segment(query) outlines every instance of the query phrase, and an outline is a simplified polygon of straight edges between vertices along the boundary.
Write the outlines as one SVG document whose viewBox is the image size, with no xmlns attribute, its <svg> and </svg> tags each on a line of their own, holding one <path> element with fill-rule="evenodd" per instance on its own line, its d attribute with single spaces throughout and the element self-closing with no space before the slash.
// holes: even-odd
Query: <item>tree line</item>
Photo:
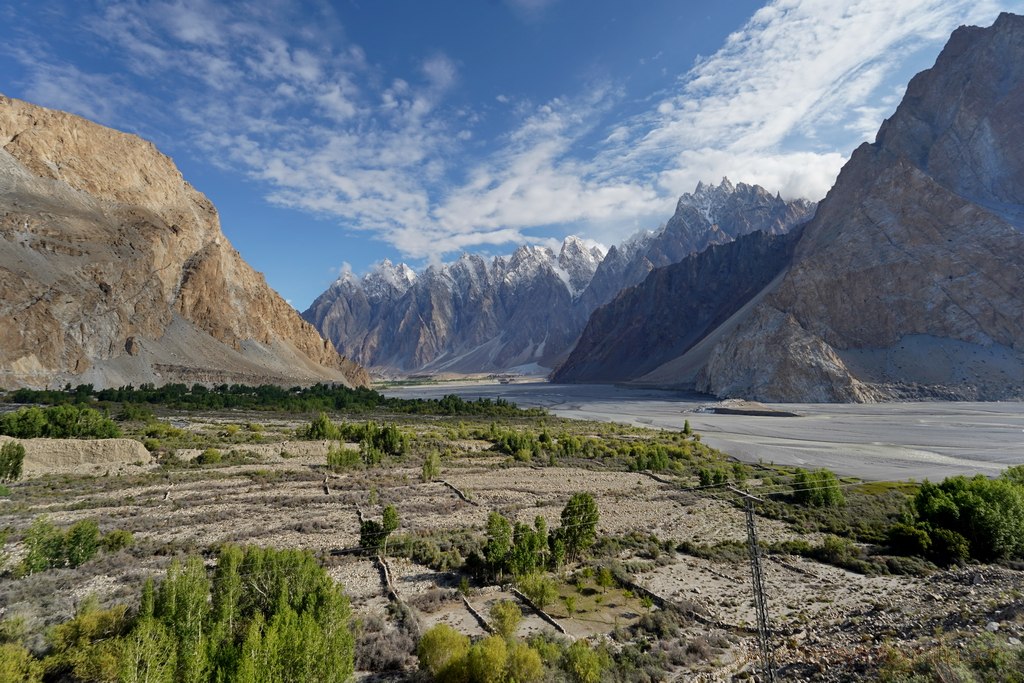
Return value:
<svg viewBox="0 0 1024 683">
<path fill-rule="evenodd" d="M 396 413 L 424 415 L 505 416 L 543 416 L 547 412 L 540 408 L 521 409 L 506 400 L 481 398 L 471 402 L 453 394 L 437 399 L 404 399 L 386 396 L 369 388 L 318 383 L 312 386 L 287 388 L 276 385 L 251 386 L 239 384 L 222 384 L 210 387 L 200 384 L 173 383 L 160 386 L 149 384 L 97 390 L 90 383 L 73 387 L 69 384 L 62 390 L 40 390 L 20 389 L 6 393 L 5 401 L 9 403 L 55 405 L 101 402 L 157 405 L 181 410 L 213 410 L 230 408 L 292 412 L 340 411 L 361 412 L 384 410 Z"/>
</svg>

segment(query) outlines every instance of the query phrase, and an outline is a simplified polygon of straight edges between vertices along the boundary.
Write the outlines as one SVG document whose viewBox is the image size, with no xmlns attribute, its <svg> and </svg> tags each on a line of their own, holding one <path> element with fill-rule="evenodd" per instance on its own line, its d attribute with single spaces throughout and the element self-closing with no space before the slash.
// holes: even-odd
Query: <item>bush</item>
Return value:
<svg viewBox="0 0 1024 683">
<path fill-rule="evenodd" d="M 359 452 L 346 448 L 340 442 L 335 442 L 329 449 L 326 458 L 328 468 L 333 471 L 341 471 L 353 469 L 360 466 L 362 462 Z"/>
<path fill-rule="evenodd" d="M 0 433 L 19 438 L 113 438 L 122 436 L 120 428 L 106 416 L 92 408 L 66 404 L 43 409 L 38 407 L 24 408 L 0 416 Z"/>
<path fill-rule="evenodd" d="M 426 483 L 435 480 L 440 474 L 440 456 L 436 451 L 428 454 L 424 460 L 421 471 L 421 480 Z"/>
<path fill-rule="evenodd" d="M 802 469 L 797 469 L 794 479 L 793 490 L 794 501 L 802 505 L 817 507 L 840 507 L 846 504 L 836 475 L 828 469 L 822 469 L 812 472 Z"/>
<path fill-rule="evenodd" d="M 200 465 L 212 465 L 221 463 L 223 457 L 221 452 L 217 449 L 213 448 L 206 448 L 196 459 L 196 463 Z"/>
<path fill-rule="evenodd" d="M 52 567 L 63 566 L 64 562 L 64 534 L 43 515 L 34 520 L 25 537 L 26 553 L 22 560 L 17 573 L 22 576 L 44 571 Z"/>
<path fill-rule="evenodd" d="M 63 533 L 43 515 L 34 520 L 27 533 L 24 540 L 27 551 L 17 570 L 18 575 L 23 576 L 44 571 L 51 568 L 70 567 L 77 567 L 94 557 L 100 547 L 100 535 L 97 523 L 92 520 L 80 520 Z"/>
<path fill-rule="evenodd" d="M 114 552 L 131 547 L 134 543 L 134 536 L 130 531 L 116 529 L 103 536 L 101 543 L 104 550 L 108 552 Z"/>
<path fill-rule="evenodd" d="M 557 586 L 553 580 L 541 574 L 533 574 L 523 577 L 519 582 L 520 588 L 525 595 L 542 610 L 544 609 L 554 601 L 558 594 Z"/>
<path fill-rule="evenodd" d="M 184 565 L 176 561 L 156 590 L 150 581 L 144 589 L 139 613 L 131 632 L 123 640 L 121 680 L 204 680 L 265 681 L 299 680 L 340 682 L 349 680 L 353 672 L 354 642 L 348 625 L 350 613 L 347 599 L 308 551 L 221 547 L 213 574 L 209 577 L 200 557 L 190 557 Z"/>
<path fill-rule="evenodd" d="M 948 478 L 940 484 L 923 483 L 912 501 L 913 519 L 908 522 L 918 532 L 914 538 L 906 539 L 906 528 L 894 530 L 896 543 L 910 541 L 907 545 L 897 546 L 901 551 L 913 553 L 923 550 L 925 555 L 937 563 L 945 564 L 969 558 L 987 562 L 1024 557 L 1024 486 L 1015 483 L 1016 472 L 993 481 L 979 474 L 969 479 L 962 476 Z M 920 534 L 927 534 L 928 542 L 924 541 Z"/>
<path fill-rule="evenodd" d="M 25 449 L 23 445 L 14 441 L 9 441 L 0 446 L 0 482 L 6 482 L 15 481 L 21 477 L 23 468 L 23 463 L 25 455 Z"/>
<path fill-rule="evenodd" d="M 490 615 L 492 623 L 499 635 L 506 639 L 511 639 L 514 635 L 522 618 L 522 613 L 518 605 L 511 601 L 505 600 L 495 603 L 490 610 Z"/>
<path fill-rule="evenodd" d="M 305 430 L 301 430 L 299 434 L 302 438 L 313 440 L 337 440 L 341 439 L 341 431 L 337 425 L 332 422 L 325 413 L 321 412 L 311 423 Z"/>
<path fill-rule="evenodd" d="M 67 532 L 63 543 L 66 560 L 68 566 L 75 568 L 92 558 L 98 552 L 100 545 L 100 537 L 98 524 L 92 520 L 82 520 L 71 526 Z"/>
<path fill-rule="evenodd" d="M 423 634 L 417 649 L 421 669 L 426 670 L 438 680 L 456 679 L 455 672 L 461 665 L 470 649 L 470 639 L 446 624 L 441 623 L 433 627 Z"/>
</svg>

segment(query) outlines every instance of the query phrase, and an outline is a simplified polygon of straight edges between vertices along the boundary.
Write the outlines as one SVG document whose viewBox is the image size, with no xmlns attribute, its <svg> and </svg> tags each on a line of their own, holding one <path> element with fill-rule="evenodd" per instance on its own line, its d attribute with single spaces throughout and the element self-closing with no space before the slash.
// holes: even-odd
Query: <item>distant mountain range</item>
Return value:
<svg viewBox="0 0 1024 683">
<path fill-rule="evenodd" d="M 767 243 L 730 243 L 652 276 L 593 315 L 578 347 L 554 376 L 567 381 L 624 381 L 691 388 L 719 396 L 781 401 L 866 401 L 897 398 L 999 399 L 1024 395 L 1024 17 L 1003 13 L 991 28 L 961 27 L 952 36 L 932 68 L 915 76 L 895 114 L 882 125 L 874 143 L 859 146 L 793 247 L 770 249 Z M 719 281 L 713 288 L 694 274 L 714 270 Z M 779 274 L 754 295 L 751 287 L 774 272 Z M 718 326 L 708 323 L 729 316 Z"/>
<path fill-rule="evenodd" d="M 504 371 L 545 371 L 556 366 L 573 346 L 594 309 L 631 285 L 641 282 L 653 270 L 749 233 L 783 234 L 813 214 L 815 204 L 802 200 L 786 201 L 760 187 L 723 179 L 718 186 L 702 184 L 679 199 L 675 213 L 660 230 L 639 233 L 622 245 L 611 247 L 607 253 L 575 237 L 566 238 L 557 254 L 542 246 L 521 246 L 511 256 L 488 259 L 466 253 L 452 264 L 429 268 L 417 275 L 407 266 L 386 261 L 361 278 L 346 272 L 303 313 L 343 354 L 367 366 L 397 373 L 450 371 L 464 373 Z"/>
<path fill-rule="evenodd" d="M 366 385 L 368 376 L 362 368 L 343 358 L 248 266 L 223 235 L 214 205 L 184 180 L 172 161 L 143 139 L 94 124 L 81 118 L 0 96 L 0 387 L 61 387 L 66 381 L 103 387 L 150 382 L 281 384 L 288 386 L 321 381 Z"/>
<path fill-rule="evenodd" d="M 148 382 L 256 383 L 369 382 L 364 366 L 391 373 L 442 372 L 553 371 L 556 382 L 616 382 L 693 389 L 718 396 L 777 401 L 867 401 L 903 398 L 999 399 L 1024 396 L 1024 17 L 1003 13 L 990 28 L 963 27 L 954 32 L 933 67 L 914 77 L 898 110 L 882 124 L 875 141 L 857 148 L 820 206 L 726 179 L 683 195 L 667 224 L 607 250 L 571 236 L 557 249 L 525 245 L 504 258 L 472 255 L 419 272 L 386 261 L 363 277 L 343 274 L 300 318 L 240 257 L 221 233 L 216 210 L 152 144 L 71 115 L 0 97 L 0 386 L 51 386 L 78 382 L 104 386 Z"/>
</svg>

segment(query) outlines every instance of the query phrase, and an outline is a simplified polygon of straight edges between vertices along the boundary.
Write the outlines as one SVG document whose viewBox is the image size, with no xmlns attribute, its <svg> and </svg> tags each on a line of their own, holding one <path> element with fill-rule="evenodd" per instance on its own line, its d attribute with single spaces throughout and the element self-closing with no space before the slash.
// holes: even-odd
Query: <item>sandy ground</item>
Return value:
<svg viewBox="0 0 1024 683">
<path fill-rule="evenodd" d="M 829 468 L 840 474 L 872 480 L 934 480 L 958 474 L 996 474 L 1009 465 L 1024 463 L 1024 402 L 912 402 L 863 405 L 845 404 L 772 404 L 775 408 L 795 413 L 800 417 L 719 415 L 699 411 L 710 399 L 665 391 L 623 388 L 607 385 L 560 385 L 536 383 L 528 385 L 480 385 L 455 392 L 467 397 L 505 398 L 523 407 L 540 406 L 561 417 L 623 423 L 658 428 L 681 429 L 686 419 L 708 444 L 744 461 Z M 387 395 L 430 398 L 453 392 L 428 387 L 389 388 Z"/>
</svg>

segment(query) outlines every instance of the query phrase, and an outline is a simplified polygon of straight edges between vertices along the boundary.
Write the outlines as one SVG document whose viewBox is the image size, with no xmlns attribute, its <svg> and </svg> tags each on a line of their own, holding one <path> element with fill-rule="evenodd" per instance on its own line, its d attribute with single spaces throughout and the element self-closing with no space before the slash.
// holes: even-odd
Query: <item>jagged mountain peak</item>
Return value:
<svg viewBox="0 0 1024 683">
<path fill-rule="evenodd" d="M 342 300 L 332 313 L 324 308 L 307 311 L 308 318 L 344 349 L 367 364 L 401 370 L 447 369 L 468 372 L 491 371 L 535 363 L 551 368 L 569 350 L 593 309 L 627 286 L 642 280 L 652 268 L 674 263 L 694 252 L 757 229 L 785 233 L 806 211 L 782 201 L 769 205 L 745 184 L 733 185 L 726 177 L 718 186 L 701 186 L 704 202 L 719 212 L 723 228 L 700 221 L 669 220 L 672 231 L 640 231 L 620 245 L 606 250 L 591 241 L 571 234 L 559 244 L 521 244 L 512 253 L 487 259 L 477 254 L 465 253 L 446 265 L 432 265 L 420 273 L 401 297 L 392 296 L 387 307 L 370 302 L 369 308 L 346 306 Z M 743 201 L 728 202 L 736 192 L 745 192 Z M 690 215 L 696 210 L 683 202 Z"/>
</svg>

